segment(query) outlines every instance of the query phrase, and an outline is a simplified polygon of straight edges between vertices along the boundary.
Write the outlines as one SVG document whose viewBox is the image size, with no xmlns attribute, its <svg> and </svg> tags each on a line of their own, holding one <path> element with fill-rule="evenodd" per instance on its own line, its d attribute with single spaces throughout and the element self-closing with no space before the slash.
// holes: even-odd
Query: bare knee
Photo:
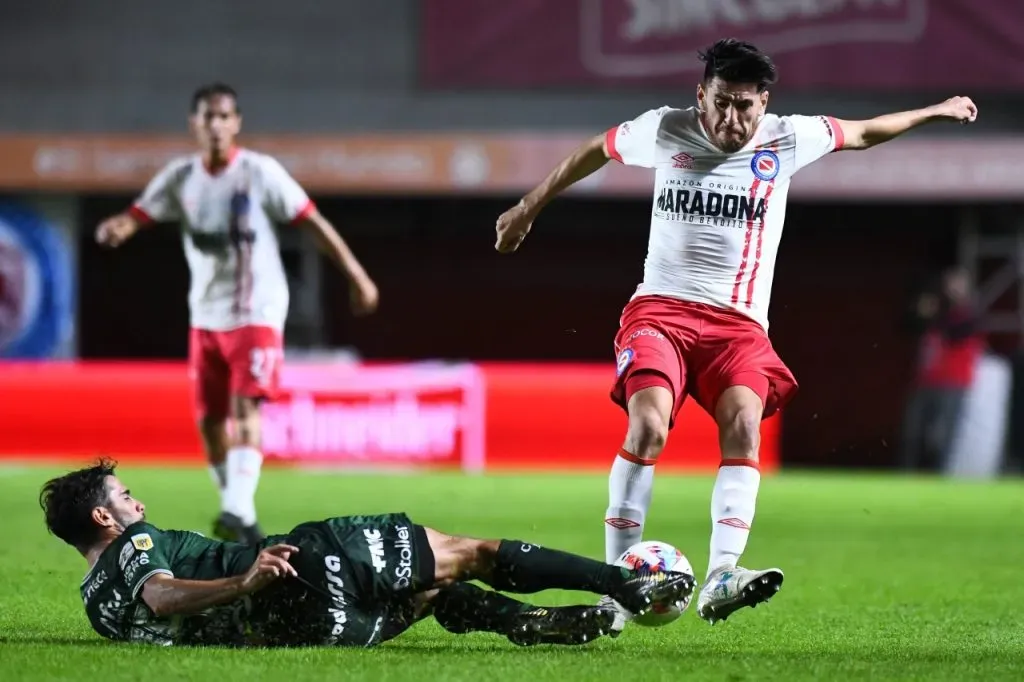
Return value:
<svg viewBox="0 0 1024 682">
<path fill-rule="evenodd" d="M 647 460 L 655 460 L 661 453 L 667 441 L 673 397 L 667 389 L 655 387 L 639 391 L 630 399 L 628 408 L 629 424 L 624 449 L 637 457 Z"/>
<path fill-rule="evenodd" d="M 232 400 L 232 416 L 235 428 L 234 441 L 236 445 L 260 448 L 261 431 L 259 407 L 260 403 L 258 399 L 236 396 Z"/>
<path fill-rule="evenodd" d="M 474 579 L 491 574 L 496 558 L 500 542 L 448 535 L 428 528 L 426 530 L 428 542 L 434 555 L 435 567 L 435 587 L 444 587 L 454 582 Z"/>
<path fill-rule="evenodd" d="M 753 391 L 744 387 L 733 387 L 739 389 L 728 396 L 723 395 L 716 410 L 716 420 L 718 424 L 723 459 L 746 459 L 757 460 L 760 437 L 760 431 L 763 409 L 760 399 Z"/>
</svg>

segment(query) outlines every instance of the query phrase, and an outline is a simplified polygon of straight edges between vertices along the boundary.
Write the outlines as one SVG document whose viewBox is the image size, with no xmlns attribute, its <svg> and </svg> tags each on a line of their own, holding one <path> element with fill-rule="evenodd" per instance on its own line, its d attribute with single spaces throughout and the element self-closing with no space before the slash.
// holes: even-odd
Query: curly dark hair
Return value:
<svg viewBox="0 0 1024 682">
<path fill-rule="evenodd" d="M 109 492 L 106 486 L 106 477 L 114 475 L 117 463 L 105 458 L 90 467 L 71 472 L 46 482 L 40 491 L 39 502 L 44 512 L 47 527 L 50 532 L 70 545 L 80 549 L 87 547 L 98 539 L 99 527 L 91 520 L 92 509 L 107 504 Z"/>
<path fill-rule="evenodd" d="M 191 107 L 190 111 L 193 115 L 198 112 L 200 103 L 205 101 L 209 105 L 209 100 L 217 96 L 230 96 L 235 103 L 235 109 L 237 113 L 241 113 L 236 90 L 231 86 L 222 82 L 213 82 L 199 86 L 193 93 L 191 100 Z"/>
<path fill-rule="evenodd" d="M 730 38 L 721 40 L 699 53 L 699 58 L 705 64 L 704 79 L 705 84 L 715 77 L 730 83 L 752 83 L 757 85 L 758 92 L 762 92 L 777 81 L 777 69 L 771 58 L 749 42 Z"/>
</svg>

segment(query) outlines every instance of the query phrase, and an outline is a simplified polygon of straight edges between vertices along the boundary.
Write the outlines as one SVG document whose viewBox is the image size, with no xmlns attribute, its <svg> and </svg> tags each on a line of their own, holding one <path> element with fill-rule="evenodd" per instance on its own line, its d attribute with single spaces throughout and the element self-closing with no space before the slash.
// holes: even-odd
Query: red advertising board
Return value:
<svg viewBox="0 0 1024 682">
<path fill-rule="evenodd" d="M 549 470 L 590 471 L 607 469 L 625 434 L 626 416 L 607 398 L 615 367 L 598 364 L 404 364 L 364 365 L 295 363 L 286 370 L 284 395 L 264 409 L 265 450 L 269 460 L 290 465 L 386 469 L 398 467 L 476 470 Z M 8 363 L 0 365 L 0 435 L 0 460 L 86 460 L 103 454 L 136 463 L 202 463 L 200 444 L 194 427 L 187 370 L 184 363 Z M 710 471 L 718 464 L 717 435 L 713 421 L 690 400 L 685 406 L 659 465 L 661 470 Z M 761 456 L 763 469 L 776 469 L 779 459 L 779 417 L 763 424 Z"/>
<path fill-rule="evenodd" d="M 1024 83 L 1024 4 L 1019 2 L 968 0 L 774 0 L 521 0 L 501 4 L 474 0 L 433 0 L 421 4 L 420 77 L 425 87 L 498 89 L 552 86 L 581 87 L 662 86 L 690 90 L 702 68 L 696 52 L 724 36 L 750 40 L 775 58 L 781 73 L 780 87 L 787 89 L 944 90 L 968 86 L 972 91 L 1017 91 Z"/>
</svg>

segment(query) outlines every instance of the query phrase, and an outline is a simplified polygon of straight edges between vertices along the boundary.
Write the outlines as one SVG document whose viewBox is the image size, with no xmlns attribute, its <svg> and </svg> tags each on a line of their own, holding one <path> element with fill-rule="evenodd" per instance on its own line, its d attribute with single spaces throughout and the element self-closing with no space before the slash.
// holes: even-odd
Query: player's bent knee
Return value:
<svg viewBox="0 0 1024 682">
<path fill-rule="evenodd" d="M 457 581 L 472 579 L 488 574 L 495 561 L 499 543 L 495 541 L 488 541 L 448 535 L 432 529 L 425 528 L 427 539 L 434 557 L 435 573 L 434 578 L 436 587 L 443 587 Z"/>
<path fill-rule="evenodd" d="M 757 460 L 758 451 L 760 436 L 761 410 L 756 408 L 736 410 L 724 423 L 720 423 L 721 440 L 728 450 L 728 457 L 740 457 Z"/>
<path fill-rule="evenodd" d="M 232 401 L 232 414 L 235 424 L 235 440 L 237 444 L 245 446 L 259 447 L 261 430 L 259 403 L 257 399 L 239 396 L 235 396 Z"/>
<path fill-rule="evenodd" d="M 666 445 L 669 429 L 669 416 L 665 414 L 655 406 L 649 405 L 641 405 L 634 409 L 630 409 L 628 428 L 624 449 L 642 459 L 656 459 L 660 454 Z"/>
</svg>

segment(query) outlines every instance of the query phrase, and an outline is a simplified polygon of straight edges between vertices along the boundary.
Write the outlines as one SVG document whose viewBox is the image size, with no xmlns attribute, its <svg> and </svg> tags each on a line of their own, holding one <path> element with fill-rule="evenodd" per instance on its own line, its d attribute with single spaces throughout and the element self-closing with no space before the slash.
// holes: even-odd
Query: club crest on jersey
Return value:
<svg viewBox="0 0 1024 682">
<path fill-rule="evenodd" d="M 147 533 L 143 533 L 141 534 L 133 535 L 131 538 L 132 544 L 138 551 L 147 551 L 153 548 L 153 542 L 151 536 Z"/>
<path fill-rule="evenodd" d="M 757 178 L 763 181 L 771 181 L 777 176 L 780 169 L 780 163 L 778 155 L 774 152 L 770 150 L 759 150 L 754 155 L 751 164 L 752 171 Z"/>
<path fill-rule="evenodd" d="M 634 351 L 630 348 L 624 348 L 619 354 L 617 360 L 617 368 L 616 370 L 617 376 L 621 376 L 626 369 L 627 369 L 634 359 Z"/>
</svg>

